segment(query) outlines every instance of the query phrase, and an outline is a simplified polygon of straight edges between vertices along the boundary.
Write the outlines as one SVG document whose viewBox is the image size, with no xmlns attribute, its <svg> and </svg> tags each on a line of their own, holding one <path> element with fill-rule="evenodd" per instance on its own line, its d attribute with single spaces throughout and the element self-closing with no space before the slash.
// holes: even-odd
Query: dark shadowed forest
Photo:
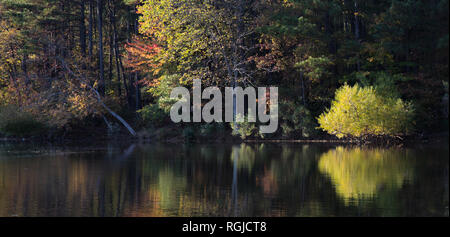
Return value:
<svg viewBox="0 0 450 237">
<path fill-rule="evenodd" d="M 0 0 L 0 136 L 11 138 L 35 138 L 53 140 L 72 138 L 129 136 L 162 140 L 241 139 L 312 139 L 425 136 L 448 131 L 449 1 L 443 0 L 179 0 Z M 203 85 L 220 87 L 275 86 L 279 88 L 279 124 L 277 132 L 272 134 L 258 134 L 258 124 L 245 122 L 232 129 L 229 123 L 173 123 L 168 113 L 174 101 L 170 97 L 171 89 L 181 86 L 191 88 L 193 79 L 201 79 Z"/>
</svg>

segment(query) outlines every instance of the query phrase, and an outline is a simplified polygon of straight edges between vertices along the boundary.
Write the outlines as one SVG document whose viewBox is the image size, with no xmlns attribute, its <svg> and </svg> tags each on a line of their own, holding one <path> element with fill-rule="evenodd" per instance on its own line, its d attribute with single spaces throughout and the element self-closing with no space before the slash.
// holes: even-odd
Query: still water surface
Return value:
<svg viewBox="0 0 450 237">
<path fill-rule="evenodd" d="M 155 144 L 145 145 L 122 145 L 112 144 L 91 146 L 48 147 L 0 143 L 0 216 L 449 216 L 449 153 L 448 144 L 429 146 L 415 146 L 411 148 L 367 148 L 335 145 L 263 144 L 226 145 L 222 144 L 168 145 Z"/>
</svg>

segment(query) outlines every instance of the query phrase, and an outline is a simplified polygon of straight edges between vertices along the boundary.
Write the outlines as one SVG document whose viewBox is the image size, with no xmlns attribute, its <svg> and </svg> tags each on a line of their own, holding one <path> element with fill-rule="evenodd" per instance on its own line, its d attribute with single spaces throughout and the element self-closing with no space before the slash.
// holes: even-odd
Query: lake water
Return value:
<svg viewBox="0 0 450 237">
<path fill-rule="evenodd" d="M 144 145 L 140 144 L 128 145 L 113 144 L 58 147 L 0 143 L 0 216 L 140 216 L 144 217 L 163 216 L 449 216 L 449 154 L 448 143 L 440 145 L 417 145 L 410 148 L 368 148 L 335 145 L 271 144 L 244 144 L 240 145 L 208 144 L 175 144 L 171 145 L 151 144 Z"/>
</svg>

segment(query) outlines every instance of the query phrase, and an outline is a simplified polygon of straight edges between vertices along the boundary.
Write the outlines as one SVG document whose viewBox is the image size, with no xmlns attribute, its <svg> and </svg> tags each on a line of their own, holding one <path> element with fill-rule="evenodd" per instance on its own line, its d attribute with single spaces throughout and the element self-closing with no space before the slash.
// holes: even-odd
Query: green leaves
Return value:
<svg viewBox="0 0 450 237">
<path fill-rule="evenodd" d="M 328 57 L 324 56 L 317 57 L 313 57 L 309 56 L 306 60 L 301 61 L 296 64 L 296 67 L 300 68 L 310 80 L 315 81 L 321 80 L 320 79 L 328 76 L 331 75 L 329 68 L 333 63 Z"/>
<path fill-rule="evenodd" d="M 245 121 L 241 122 L 232 122 L 231 121 L 230 126 L 232 129 L 232 134 L 234 135 L 238 135 L 242 138 L 240 139 L 245 139 L 252 136 L 256 133 L 258 129 L 255 123 L 249 122 L 249 116 L 244 116 L 241 114 L 237 114 L 236 119 L 237 120 L 243 119 Z"/>
<path fill-rule="evenodd" d="M 142 5 L 138 7 L 138 12 L 143 15 L 140 18 L 140 32 L 156 41 L 162 48 L 156 59 L 168 68 L 172 68 L 173 71 L 168 73 L 176 73 L 196 75 L 201 74 L 200 62 L 204 61 L 213 54 L 210 47 L 213 43 L 213 39 L 209 34 L 208 30 L 208 25 L 214 25 L 210 22 L 214 14 L 208 5 L 204 5 L 192 0 L 187 1 L 173 0 L 146 0 Z M 174 67 L 167 66 L 174 65 Z"/>
</svg>

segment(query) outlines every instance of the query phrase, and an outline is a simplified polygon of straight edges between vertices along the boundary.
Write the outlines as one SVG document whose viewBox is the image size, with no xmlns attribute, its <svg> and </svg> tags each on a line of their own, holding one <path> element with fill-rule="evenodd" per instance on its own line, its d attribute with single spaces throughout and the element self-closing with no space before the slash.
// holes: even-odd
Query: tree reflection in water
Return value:
<svg viewBox="0 0 450 237">
<path fill-rule="evenodd" d="M 336 191 L 347 203 L 353 200 L 361 200 L 373 198 L 380 195 L 380 193 L 392 191 L 396 191 L 401 188 L 404 184 L 412 181 L 414 177 L 414 173 L 415 157 L 409 155 L 408 149 L 373 149 L 351 148 L 338 147 L 325 153 L 319 159 L 319 170 L 329 176 L 332 180 L 336 188 Z"/>
<path fill-rule="evenodd" d="M 329 145 L 267 144 L 216 145 L 208 144 L 163 145 L 154 144 L 150 145 L 134 145 L 122 147 L 116 145 L 70 148 L 52 147 L 45 149 L 30 146 L 0 145 L 0 216 L 218 216 L 407 216 L 448 215 L 448 150 L 447 146 L 406 149 L 397 149 L 334 147 Z"/>
</svg>

